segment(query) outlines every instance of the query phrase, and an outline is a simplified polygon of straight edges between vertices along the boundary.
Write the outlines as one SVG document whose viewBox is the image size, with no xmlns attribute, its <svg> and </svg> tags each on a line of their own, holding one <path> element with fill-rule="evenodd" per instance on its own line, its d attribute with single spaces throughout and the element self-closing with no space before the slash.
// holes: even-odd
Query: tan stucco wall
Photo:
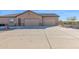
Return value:
<svg viewBox="0 0 79 59">
<path fill-rule="evenodd" d="M 58 17 L 49 17 L 45 16 L 47 17 L 43 17 L 43 25 L 58 25 L 59 21 L 58 23 Z"/>
<path fill-rule="evenodd" d="M 9 24 L 9 20 L 12 19 L 14 19 L 14 23 L 16 23 L 16 19 L 14 18 L 0 18 L 0 24 Z"/>
<path fill-rule="evenodd" d="M 17 20 L 19 17 L 21 20 L 22 25 L 24 22 L 24 25 L 40 25 L 38 24 L 42 23 L 42 16 L 39 15 L 31 12 L 27 12 L 27 13 L 17 16 Z M 33 22 L 33 20 L 34 20 L 34 21 Z"/>
</svg>

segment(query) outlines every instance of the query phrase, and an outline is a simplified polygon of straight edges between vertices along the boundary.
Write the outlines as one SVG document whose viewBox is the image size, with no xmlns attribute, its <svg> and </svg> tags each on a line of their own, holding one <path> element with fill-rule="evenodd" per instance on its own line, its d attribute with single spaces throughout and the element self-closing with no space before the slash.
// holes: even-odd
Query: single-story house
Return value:
<svg viewBox="0 0 79 59">
<path fill-rule="evenodd" d="M 46 26 L 51 25 L 58 25 L 59 21 L 58 20 L 59 16 L 55 14 L 49 14 L 51 13 L 45 14 L 42 13 L 40 14 L 30 10 L 24 12 L 23 13 L 17 14 L 11 14 L 3 16 L 0 16 L 0 24 L 12 25 L 21 26 L 39 26 L 43 25 L 45 26 L 48 25 Z"/>
</svg>

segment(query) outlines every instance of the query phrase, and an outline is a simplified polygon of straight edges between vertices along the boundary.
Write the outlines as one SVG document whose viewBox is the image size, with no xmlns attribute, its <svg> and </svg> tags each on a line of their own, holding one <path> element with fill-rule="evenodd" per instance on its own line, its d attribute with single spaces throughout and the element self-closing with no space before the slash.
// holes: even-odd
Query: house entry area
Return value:
<svg viewBox="0 0 79 59">
<path fill-rule="evenodd" d="M 21 18 L 18 18 L 18 25 L 21 26 L 22 25 L 21 22 Z"/>
</svg>

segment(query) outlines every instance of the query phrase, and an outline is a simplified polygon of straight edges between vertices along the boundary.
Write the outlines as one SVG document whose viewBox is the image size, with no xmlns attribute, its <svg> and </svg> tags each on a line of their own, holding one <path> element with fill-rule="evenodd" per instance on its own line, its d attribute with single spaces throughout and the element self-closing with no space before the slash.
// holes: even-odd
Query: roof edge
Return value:
<svg viewBox="0 0 79 59">
<path fill-rule="evenodd" d="M 28 12 L 32 12 L 33 13 L 41 16 L 41 15 L 33 11 L 29 10 L 25 11 L 24 12 L 17 15 L 16 16 L 16 17 L 23 14 Z"/>
<path fill-rule="evenodd" d="M 42 15 L 33 11 L 29 10 L 25 11 L 14 16 L 5 16 L 7 15 L 3 16 L 0 16 L 0 17 L 4 18 L 2 17 L 9 18 L 7 17 L 14 18 L 23 14 L 28 13 L 26 12 L 31 12 L 38 15 L 43 17 L 47 17 L 47 15 L 45 16 Z M 55 14 L 55 16 L 48 16 L 51 17 L 61 17 L 59 15 Z"/>
</svg>

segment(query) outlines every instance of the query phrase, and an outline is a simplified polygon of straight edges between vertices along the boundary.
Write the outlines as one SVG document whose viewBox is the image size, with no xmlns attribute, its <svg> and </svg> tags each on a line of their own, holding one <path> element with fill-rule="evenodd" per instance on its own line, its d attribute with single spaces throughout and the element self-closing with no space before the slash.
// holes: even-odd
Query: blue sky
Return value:
<svg viewBox="0 0 79 59">
<path fill-rule="evenodd" d="M 60 20 L 65 20 L 69 17 L 76 16 L 78 21 L 79 19 L 79 10 L 32 10 L 38 13 L 55 13 L 59 15 L 60 16 Z M 0 15 L 12 14 L 21 13 L 25 11 L 26 10 L 0 10 Z"/>
</svg>

